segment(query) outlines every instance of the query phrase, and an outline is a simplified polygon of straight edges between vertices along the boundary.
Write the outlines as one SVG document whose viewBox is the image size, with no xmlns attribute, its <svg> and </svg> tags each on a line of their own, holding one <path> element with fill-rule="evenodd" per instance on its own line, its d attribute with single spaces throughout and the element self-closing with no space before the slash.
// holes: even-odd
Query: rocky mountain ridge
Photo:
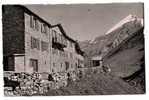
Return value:
<svg viewBox="0 0 149 100">
<path fill-rule="evenodd" d="M 128 16 L 118 23 L 120 23 L 118 26 L 117 23 L 114 27 L 114 29 L 115 30 L 109 29 L 113 31 L 110 32 L 109 30 L 110 33 L 106 33 L 105 35 L 97 37 L 93 40 L 88 40 L 80 42 L 79 43 L 81 48 L 86 54 L 88 56 L 103 55 L 109 51 L 110 49 L 115 47 L 116 46 L 125 39 L 138 30 L 143 27 L 143 20 L 135 16 L 135 17 L 131 15 Z M 116 27 L 117 25 L 117 29 Z M 128 20 L 129 19 L 131 20 Z M 127 22 L 124 22 L 125 21 Z"/>
</svg>

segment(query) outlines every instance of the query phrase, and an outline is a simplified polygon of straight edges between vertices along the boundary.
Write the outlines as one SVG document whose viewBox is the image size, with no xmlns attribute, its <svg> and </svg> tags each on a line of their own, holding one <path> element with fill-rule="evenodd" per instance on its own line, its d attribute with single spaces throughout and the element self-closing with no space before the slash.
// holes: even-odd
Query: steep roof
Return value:
<svg viewBox="0 0 149 100">
<path fill-rule="evenodd" d="M 76 43 L 76 41 L 69 37 L 64 30 L 61 24 L 57 24 L 52 26 L 51 27 L 51 28 L 56 27 L 58 27 L 64 36 L 66 38 L 72 42 Z"/>
</svg>

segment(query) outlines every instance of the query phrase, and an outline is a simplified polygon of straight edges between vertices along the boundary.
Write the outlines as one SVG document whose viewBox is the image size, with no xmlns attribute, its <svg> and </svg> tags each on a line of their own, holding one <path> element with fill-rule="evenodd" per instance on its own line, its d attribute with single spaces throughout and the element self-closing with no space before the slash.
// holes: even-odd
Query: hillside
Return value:
<svg viewBox="0 0 149 100">
<path fill-rule="evenodd" d="M 136 18 L 135 16 L 136 19 L 133 18 L 133 15 L 132 17 L 129 22 L 127 18 L 127 22 L 124 23 L 123 21 L 124 24 L 120 24 L 122 25 L 118 27 L 114 30 L 111 30 L 113 31 L 109 33 L 102 36 L 96 37 L 94 40 L 90 41 L 92 40 L 88 40 L 80 42 L 79 43 L 81 48 L 86 54 L 88 56 L 101 55 L 101 54 L 103 55 L 109 51 L 109 50 L 112 46 L 114 41 L 117 40 L 118 40 L 118 42 L 123 40 L 126 37 L 130 35 L 135 32 L 141 28 L 142 28 L 142 24 L 140 20 L 140 18 Z"/>
<path fill-rule="evenodd" d="M 127 80 L 127 81 L 131 80 L 130 81 L 133 85 L 142 89 L 145 91 L 145 64 L 144 59 L 145 55 L 144 48 L 144 40 L 143 29 L 141 29 L 141 32 L 139 32 L 133 37 L 124 43 L 121 47 L 111 54 L 104 60 L 104 64 L 107 65 L 109 65 L 111 69 L 111 73 L 116 76 L 119 77 L 121 77 Z"/>
<path fill-rule="evenodd" d="M 109 66 L 111 70 L 111 74 L 117 77 L 119 77 L 133 86 L 139 88 L 144 91 L 145 91 L 145 73 L 144 50 L 144 38 L 142 22 L 138 17 L 138 20 L 135 16 L 136 19 L 131 20 L 127 20 L 126 24 L 122 21 L 124 24 L 121 23 L 121 26 L 116 25 L 119 27 L 117 29 L 114 25 L 114 30 L 110 29 L 113 31 L 111 33 L 105 34 L 107 35 L 97 37 L 93 42 L 85 42 L 80 43 L 80 44 L 82 48 L 86 53 L 87 57 L 91 57 L 96 55 L 100 55 L 103 57 L 104 63 L 105 66 Z"/>
</svg>

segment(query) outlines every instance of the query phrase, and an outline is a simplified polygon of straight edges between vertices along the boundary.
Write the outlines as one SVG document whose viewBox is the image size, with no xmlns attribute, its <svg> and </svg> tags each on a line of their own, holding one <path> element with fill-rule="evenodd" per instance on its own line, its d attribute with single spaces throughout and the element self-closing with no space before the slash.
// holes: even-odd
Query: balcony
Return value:
<svg viewBox="0 0 149 100">
<path fill-rule="evenodd" d="M 52 40 L 52 48 L 58 49 L 64 51 L 64 48 L 67 47 L 66 42 L 65 44 L 64 40 L 56 38 L 57 37 L 53 37 Z"/>
</svg>

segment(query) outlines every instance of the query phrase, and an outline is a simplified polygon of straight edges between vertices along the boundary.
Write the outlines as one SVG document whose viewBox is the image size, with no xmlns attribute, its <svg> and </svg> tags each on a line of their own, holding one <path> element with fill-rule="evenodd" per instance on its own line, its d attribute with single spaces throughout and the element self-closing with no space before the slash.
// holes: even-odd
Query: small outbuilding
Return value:
<svg viewBox="0 0 149 100">
<path fill-rule="evenodd" d="M 99 66 L 97 67 L 102 66 L 102 57 L 100 56 L 93 56 L 91 59 L 91 65 L 92 67 L 96 67 Z"/>
</svg>

